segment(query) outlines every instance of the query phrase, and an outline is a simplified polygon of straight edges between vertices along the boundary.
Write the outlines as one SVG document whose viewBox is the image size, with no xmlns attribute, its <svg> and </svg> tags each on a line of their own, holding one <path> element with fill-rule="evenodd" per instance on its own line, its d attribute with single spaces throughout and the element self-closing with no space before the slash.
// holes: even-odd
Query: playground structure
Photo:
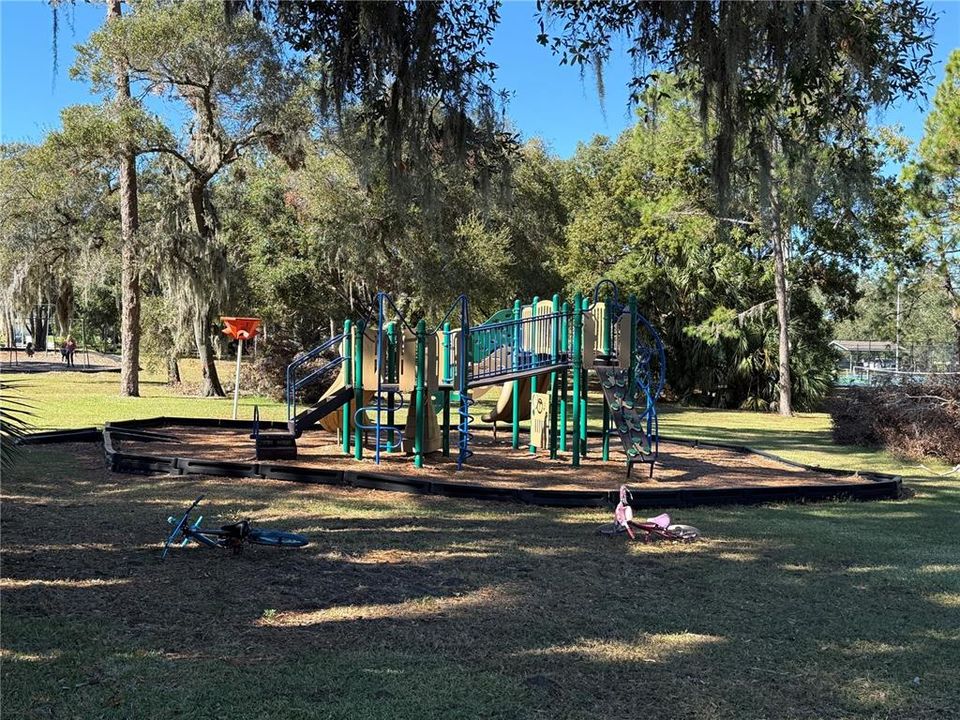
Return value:
<svg viewBox="0 0 960 720">
<path fill-rule="evenodd" d="M 604 279 L 586 299 L 579 292 L 567 303 L 557 296 L 523 305 L 520 301 L 473 326 L 467 296 L 459 296 L 436 326 L 429 330 L 425 319 L 412 325 L 386 293 L 378 293 L 370 309 L 358 319 L 344 321 L 343 331 L 299 356 L 286 368 L 287 431 L 261 431 L 256 415 L 252 437 L 257 441 L 257 459 L 296 458 L 296 439 L 316 424 L 339 435 L 343 454 L 362 460 L 370 439 L 373 458 L 378 465 L 383 453 L 412 453 L 414 465 L 421 468 L 426 454 L 437 452 L 449 457 L 454 446 L 458 470 L 472 456 L 473 391 L 492 385 L 502 385 L 497 405 L 484 422 L 510 422 L 512 448 L 520 449 L 520 422 L 530 417 L 529 452 L 548 451 L 552 459 L 569 450 L 574 468 L 586 453 L 588 372 L 595 371 L 603 391 L 602 460 L 609 460 L 610 436 L 615 434 L 624 446 L 628 478 L 635 462 L 647 463 L 651 477 L 660 445 L 656 402 L 665 382 L 665 353 L 658 333 L 638 311 L 635 296 L 622 303 L 615 283 Z M 326 391 L 314 402 L 300 402 L 306 394 L 329 381 Z M 398 416 L 405 412 L 407 421 L 398 424 Z"/>
</svg>

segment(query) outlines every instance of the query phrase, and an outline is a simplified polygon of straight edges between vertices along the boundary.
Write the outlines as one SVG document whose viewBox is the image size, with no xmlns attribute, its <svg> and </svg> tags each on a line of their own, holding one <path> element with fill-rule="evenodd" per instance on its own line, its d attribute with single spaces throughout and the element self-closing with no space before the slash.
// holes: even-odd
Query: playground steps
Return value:
<svg viewBox="0 0 960 720">
<path fill-rule="evenodd" d="M 256 460 L 264 460 L 297 459 L 297 453 L 296 438 L 288 432 L 271 432 L 258 432 L 255 438 L 256 442 Z"/>
<path fill-rule="evenodd" d="M 296 417 L 288 421 L 289 434 L 295 438 L 300 436 L 304 430 L 342 406 L 353 398 L 354 390 L 352 386 L 345 386 L 328 396 L 322 399 L 312 406 L 299 413 Z"/>
</svg>

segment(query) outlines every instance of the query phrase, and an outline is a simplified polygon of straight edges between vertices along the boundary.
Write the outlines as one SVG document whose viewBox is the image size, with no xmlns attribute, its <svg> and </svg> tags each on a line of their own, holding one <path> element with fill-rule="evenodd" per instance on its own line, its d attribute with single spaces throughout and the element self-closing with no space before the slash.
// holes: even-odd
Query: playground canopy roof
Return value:
<svg viewBox="0 0 960 720">
<path fill-rule="evenodd" d="M 847 353 L 864 353 L 868 352 L 889 353 L 894 353 L 897 349 L 897 344 L 891 341 L 877 340 L 834 340 L 829 344 Z"/>
</svg>

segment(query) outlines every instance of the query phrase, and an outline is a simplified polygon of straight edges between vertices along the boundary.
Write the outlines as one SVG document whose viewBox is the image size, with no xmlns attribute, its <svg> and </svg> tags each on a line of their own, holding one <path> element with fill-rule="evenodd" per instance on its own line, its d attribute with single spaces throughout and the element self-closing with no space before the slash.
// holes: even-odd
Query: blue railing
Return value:
<svg viewBox="0 0 960 720">
<path fill-rule="evenodd" d="M 500 377 L 543 370 L 567 364 L 568 360 L 565 355 L 554 356 L 552 351 L 554 334 L 559 333 L 564 313 L 556 312 L 526 318 L 514 319 L 470 328 L 471 347 L 480 349 L 486 354 L 474 355 L 469 359 L 469 382 L 475 384 L 479 381 L 492 381 Z"/>
<path fill-rule="evenodd" d="M 286 389 L 287 417 L 289 421 L 296 417 L 296 396 L 298 391 L 312 384 L 317 382 L 329 372 L 337 368 L 343 363 L 344 359 L 339 350 L 339 346 L 346 336 L 342 333 L 332 337 L 305 353 L 299 356 L 286 367 Z M 336 346 L 338 355 L 315 368 L 311 368 L 306 375 L 298 378 L 298 371 L 305 365 L 315 360 L 321 360 L 323 353 Z"/>
</svg>

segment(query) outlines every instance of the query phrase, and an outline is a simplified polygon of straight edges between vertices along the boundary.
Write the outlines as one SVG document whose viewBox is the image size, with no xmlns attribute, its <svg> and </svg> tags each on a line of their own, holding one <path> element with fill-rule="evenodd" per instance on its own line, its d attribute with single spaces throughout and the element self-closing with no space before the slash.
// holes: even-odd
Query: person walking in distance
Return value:
<svg viewBox="0 0 960 720">
<path fill-rule="evenodd" d="M 69 367 L 74 367 L 74 356 L 77 346 L 75 341 L 71 335 L 68 335 L 65 345 L 67 363 Z"/>
</svg>

